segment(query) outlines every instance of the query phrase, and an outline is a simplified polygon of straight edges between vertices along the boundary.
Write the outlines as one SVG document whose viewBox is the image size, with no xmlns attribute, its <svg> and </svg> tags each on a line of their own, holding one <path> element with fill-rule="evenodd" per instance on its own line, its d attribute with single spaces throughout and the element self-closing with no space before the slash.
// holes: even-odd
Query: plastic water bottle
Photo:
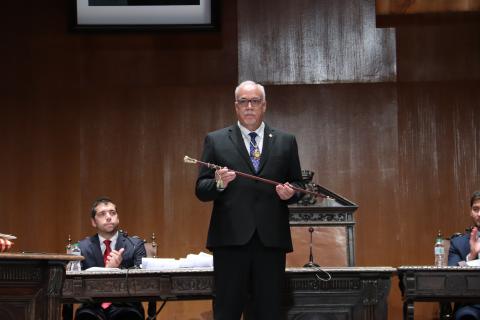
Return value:
<svg viewBox="0 0 480 320">
<path fill-rule="evenodd" d="M 72 271 L 81 271 L 81 262 L 79 261 L 71 261 L 67 270 Z M 73 243 L 70 250 L 70 253 L 74 255 L 81 256 L 81 251 L 79 247 L 78 243 Z"/>
<path fill-rule="evenodd" d="M 445 250 L 444 246 L 443 237 L 439 229 L 435 243 L 434 248 L 435 266 L 438 267 L 444 267 L 445 265 L 445 259 L 444 261 L 445 255 Z"/>
</svg>

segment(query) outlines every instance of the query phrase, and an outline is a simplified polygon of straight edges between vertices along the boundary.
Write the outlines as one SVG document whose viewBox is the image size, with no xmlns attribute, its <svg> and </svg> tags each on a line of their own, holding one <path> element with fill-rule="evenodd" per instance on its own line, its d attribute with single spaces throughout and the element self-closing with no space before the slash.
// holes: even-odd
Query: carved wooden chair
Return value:
<svg viewBox="0 0 480 320">
<path fill-rule="evenodd" d="M 147 257 L 156 258 L 157 256 L 157 246 L 155 234 L 153 232 L 149 242 L 148 243 L 146 239 L 143 240 L 146 251 Z"/>
</svg>

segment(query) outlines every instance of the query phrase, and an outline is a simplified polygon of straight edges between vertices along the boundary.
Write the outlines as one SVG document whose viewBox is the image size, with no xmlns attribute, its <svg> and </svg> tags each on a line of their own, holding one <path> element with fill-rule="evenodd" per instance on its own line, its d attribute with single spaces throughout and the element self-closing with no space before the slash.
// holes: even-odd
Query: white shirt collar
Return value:
<svg viewBox="0 0 480 320">
<path fill-rule="evenodd" d="M 118 230 L 113 237 L 108 240 L 111 240 L 110 246 L 113 251 L 115 248 L 118 237 Z M 102 250 L 103 251 L 105 247 L 104 240 L 106 240 L 106 238 L 102 237 L 99 233 L 98 235 L 99 239 Z"/>
<path fill-rule="evenodd" d="M 250 130 L 241 125 L 239 121 L 237 121 L 237 125 L 238 125 L 243 136 L 249 139 L 250 138 L 249 135 L 250 132 L 255 132 L 260 139 L 263 139 L 264 131 L 265 127 L 265 123 L 262 121 L 261 125 L 254 131 L 250 131 Z"/>
</svg>

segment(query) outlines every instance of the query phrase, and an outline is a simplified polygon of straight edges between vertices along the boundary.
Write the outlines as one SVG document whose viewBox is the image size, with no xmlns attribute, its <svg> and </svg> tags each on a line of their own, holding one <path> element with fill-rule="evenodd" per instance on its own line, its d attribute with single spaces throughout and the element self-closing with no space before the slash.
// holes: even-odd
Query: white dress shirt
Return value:
<svg viewBox="0 0 480 320">
<path fill-rule="evenodd" d="M 262 121 L 261 125 L 255 131 L 251 131 L 246 128 L 240 124 L 239 120 L 237 123 L 239 127 L 246 147 L 248 154 L 250 154 L 250 150 L 251 138 L 248 133 L 254 132 L 257 134 L 256 141 L 256 145 L 261 154 L 263 148 L 264 132 L 265 127 L 265 123 Z"/>
<path fill-rule="evenodd" d="M 111 240 L 110 247 L 112 251 L 115 250 L 116 243 L 118 238 L 118 230 L 115 235 L 110 239 L 109 238 L 110 242 Z M 106 246 L 104 242 L 105 239 L 106 241 L 106 238 L 101 237 L 103 236 L 98 235 L 100 243 L 100 247 L 103 255 L 106 249 Z"/>
</svg>

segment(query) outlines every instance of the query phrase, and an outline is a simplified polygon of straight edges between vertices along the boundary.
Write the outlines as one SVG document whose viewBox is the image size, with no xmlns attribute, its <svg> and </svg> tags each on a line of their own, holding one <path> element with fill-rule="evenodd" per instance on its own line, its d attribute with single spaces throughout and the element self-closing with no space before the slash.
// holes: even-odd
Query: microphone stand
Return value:
<svg viewBox="0 0 480 320">
<path fill-rule="evenodd" d="M 319 267 L 321 266 L 319 265 L 314 262 L 313 255 L 313 236 L 314 228 L 312 227 L 309 228 L 310 236 L 310 240 L 309 251 L 310 249 L 309 258 L 309 262 L 302 267 L 308 268 Z"/>
</svg>

